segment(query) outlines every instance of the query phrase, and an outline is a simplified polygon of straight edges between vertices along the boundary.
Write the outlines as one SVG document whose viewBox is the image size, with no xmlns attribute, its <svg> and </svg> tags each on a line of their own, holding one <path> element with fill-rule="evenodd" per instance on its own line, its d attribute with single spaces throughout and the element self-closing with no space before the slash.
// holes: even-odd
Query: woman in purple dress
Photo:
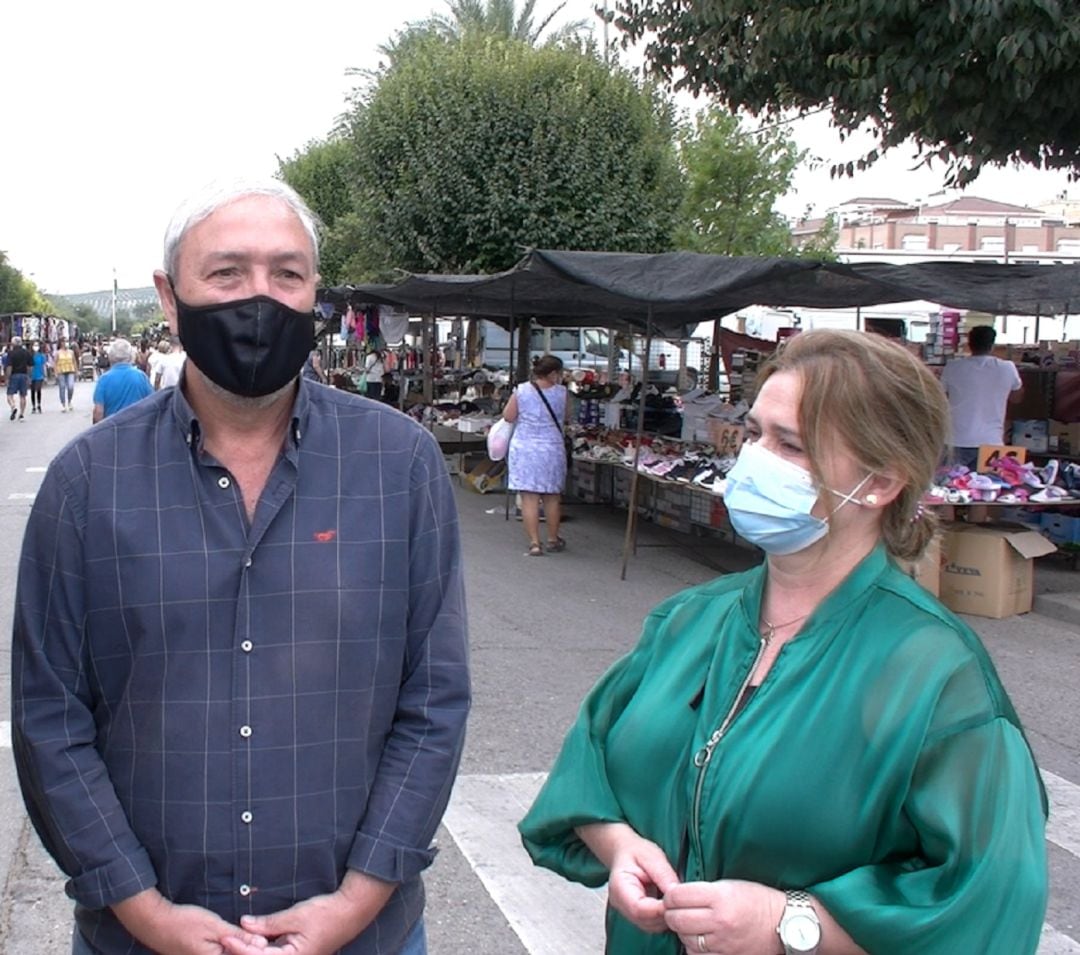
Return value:
<svg viewBox="0 0 1080 955">
<path fill-rule="evenodd" d="M 547 552 L 560 552 L 566 547 L 559 534 L 561 511 L 560 495 L 565 482 L 567 465 L 563 439 L 563 427 L 567 405 L 567 389 L 561 384 L 563 367 L 561 359 L 545 354 L 534 363 L 531 381 L 518 385 L 504 410 L 503 417 L 516 425 L 509 447 L 508 462 L 510 488 L 520 493 L 523 524 L 529 539 L 528 556 L 542 556 L 545 550 L 540 538 L 539 507 L 542 498 L 547 531 Z"/>
</svg>

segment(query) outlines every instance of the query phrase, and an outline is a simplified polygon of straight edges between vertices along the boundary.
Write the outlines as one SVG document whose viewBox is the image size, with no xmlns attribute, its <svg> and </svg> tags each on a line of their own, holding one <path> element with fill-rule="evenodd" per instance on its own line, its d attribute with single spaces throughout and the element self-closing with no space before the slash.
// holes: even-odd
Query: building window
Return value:
<svg viewBox="0 0 1080 955">
<path fill-rule="evenodd" d="M 1062 252 L 1080 252 L 1080 239 L 1066 239 L 1065 238 L 1057 240 L 1057 251 Z"/>
</svg>

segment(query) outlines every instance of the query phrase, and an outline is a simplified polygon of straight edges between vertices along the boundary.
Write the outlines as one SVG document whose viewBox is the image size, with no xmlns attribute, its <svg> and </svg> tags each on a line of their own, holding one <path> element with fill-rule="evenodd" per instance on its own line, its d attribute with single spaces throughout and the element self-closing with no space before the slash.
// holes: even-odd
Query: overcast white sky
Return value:
<svg viewBox="0 0 1080 955">
<path fill-rule="evenodd" d="M 333 0 L 188 0 L 183 4 L 154 4 L 140 0 L 58 0 L 9 4 L 5 12 L 5 41 L 0 63 L 0 99 L 5 114 L 0 158 L 0 248 L 46 292 L 71 293 L 109 288 L 114 268 L 121 288 L 148 285 L 160 259 L 162 233 L 173 210 L 188 193 L 210 179 L 225 175 L 274 173 L 278 160 L 330 130 L 354 81 L 345 70 L 376 64 L 376 48 L 407 22 L 446 10 L 442 0 L 362 0 L 351 4 Z M 853 180 L 829 180 L 830 162 L 858 158 L 859 146 L 841 143 L 824 116 L 805 120 L 796 133 L 798 141 L 826 160 L 818 169 L 802 172 L 781 211 L 793 216 L 812 204 L 819 211 L 855 195 L 881 195 L 904 199 L 924 198 L 941 188 L 943 171 L 910 173 L 911 153 L 900 152 Z M 1067 188 L 1065 175 L 995 170 L 984 174 L 969 193 L 1021 203 L 1039 202 Z M 569 0 L 564 19 L 593 19 L 594 0 Z"/>
</svg>

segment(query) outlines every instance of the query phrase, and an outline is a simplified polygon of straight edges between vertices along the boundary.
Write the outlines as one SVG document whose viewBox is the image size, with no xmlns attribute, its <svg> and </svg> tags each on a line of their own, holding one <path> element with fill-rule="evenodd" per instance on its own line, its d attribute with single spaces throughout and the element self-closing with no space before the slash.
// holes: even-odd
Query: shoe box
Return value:
<svg viewBox="0 0 1080 955">
<path fill-rule="evenodd" d="M 1055 552 L 1057 547 L 1040 533 L 1027 527 L 1002 524 L 970 524 L 959 522 L 946 525 L 941 538 L 940 599 L 948 608 L 956 612 L 998 619 L 1031 611 L 1033 599 L 1034 558 Z"/>
<path fill-rule="evenodd" d="M 1043 511 L 1040 516 L 1040 524 L 1042 532 L 1054 542 L 1058 544 L 1071 545 L 1080 545 L 1080 517 L 1072 516 L 1067 514 Z"/>
<path fill-rule="evenodd" d="M 1043 419 L 1019 419 L 1012 422 L 1011 440 L 1013 445 L 1025 448 L 1033 453 L 1046 453 L 1049 449 L 1049 430 L 1048 421 Z"/>
</svg>

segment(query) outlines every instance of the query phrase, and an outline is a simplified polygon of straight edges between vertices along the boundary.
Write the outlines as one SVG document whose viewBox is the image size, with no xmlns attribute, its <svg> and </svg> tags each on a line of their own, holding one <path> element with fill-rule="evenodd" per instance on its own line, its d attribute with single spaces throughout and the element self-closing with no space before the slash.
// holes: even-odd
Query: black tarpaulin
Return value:
<svg viewBox="0 0 1080 955">
<path fill-rule="evenodd" d="M 489 275 L 410 275 L 394 285 L 348 286 L 327 291 L 332 297 L 398 305 L 420 313 L 485 317 L 502 321 L 515 316 L 528 316 L 547 326 L 593 324 L 645 331 L 650 313 L 654 328 L 666 335 L 680 335 L 698 322 L 709 321 L 751 305 L 845 308 L 922 299 L 947 307 L 979 310 L 994 314 L 1053 314 L 1071 311 L 1080 300 L 1080 267 L 1069 265 L 1037 265 L 952 262 L 933 262 L 900 266 L 877 263 L 824 263 L 799 259 L 718 256 L 686 252 L 654 254 L 534 250 L 508 271 Z"/>
</svg>

